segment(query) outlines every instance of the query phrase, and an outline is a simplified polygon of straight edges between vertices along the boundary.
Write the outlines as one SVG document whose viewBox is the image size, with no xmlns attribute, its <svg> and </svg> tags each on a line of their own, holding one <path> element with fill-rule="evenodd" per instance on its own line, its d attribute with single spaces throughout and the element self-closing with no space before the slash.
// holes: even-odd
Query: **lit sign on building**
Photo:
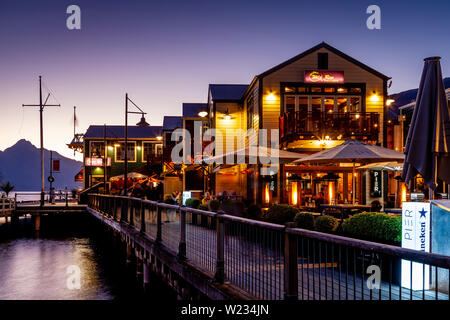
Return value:
<svg viewBox="0 0 450 320">
<path fill-rule="evenodd" d="M 338 71 L 318 70 L 306 70 L 305 72 L 304 81 L 307 83 L 344 83 L 344 72 L 342 71 Z"/>
<path fill-rule="evenodd" d="M 430 203 L 416 202 L 403 202 L 402 207 L 402 247 L 425 252 L 430 252 Z M 407 260 L 402 260 L 401 279 L 402 286 L 411 289 L 411 278 L 412 280 L 412 290 L 416 290 L 429 289 L 429 280 L 430 274 L 428 265 L 424 265 L 413 261 L 411 269 L 411 262 Z"/>
<path fill-rule="evenodd" d="M 85 158 L 85 166 L 96 166 L 98 167 L 103 166 L 103 159 L 101 158 L 87 158 L 89 157 Z M 109 156 L 107 159 L 107 166 L 111 166 L 111 159 Z"/>
</svg>

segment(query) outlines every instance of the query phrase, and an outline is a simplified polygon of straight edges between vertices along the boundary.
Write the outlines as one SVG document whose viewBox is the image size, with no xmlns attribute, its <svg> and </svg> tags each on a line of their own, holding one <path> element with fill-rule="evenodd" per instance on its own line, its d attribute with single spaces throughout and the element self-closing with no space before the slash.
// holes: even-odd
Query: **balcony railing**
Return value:
<svg viewBox="0 0 450 320">
<path fill-rule="evenodd" d="M 280 135 L 283 142 L 295 139 L 310 139 L 313 137 L 323 137 L 328 136 L 332 139 L 348 139 L 354 137 L 363 140 L 378 140 L 380 128 L 380 117 L 379 113 L 371 112 L 349 112 L 341 113 L 335 112 L 331 113 L 317 112 L 297 112 L 289 112 L 280 117 Z"/>
</svg>

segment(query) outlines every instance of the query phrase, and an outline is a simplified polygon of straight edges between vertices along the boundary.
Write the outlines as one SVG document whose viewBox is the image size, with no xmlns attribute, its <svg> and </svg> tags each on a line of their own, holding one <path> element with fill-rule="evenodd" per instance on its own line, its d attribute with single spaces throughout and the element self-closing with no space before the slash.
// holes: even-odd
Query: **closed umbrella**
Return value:
<svg viewBox="0 0 450 320">
<path fill-rule="evenodd" d="M 450 181 L 450 160 L 449 156 L 450 144 L 450 128 L 449 107 L 447 103 L 440 64 L 440 57 L 432 57 L 424 59 L 424 67 L 417 95 L 415 106 L 404 152 L 406 156 L 402 176 L 406 183 L 410 184 L 411 180 L 415 175 L 420 174 L 429 188 L 434 191 L 437 186 L 437 179 L 439 178 L 444 181 Z"/>
<path fill-rule="evenodd" d="M 312 154 L 294 161 L 295 163 L 308 162 L 318 163 L 331 162 L 346 162 L 353 163 L 352 185 L 353 193 L 353 204 L 355 204 L 355 162 L 368 163 L 386 161 L 403 161 L 404 157 L 402 153 L 389 149 L 355 140 L 352 139 L 347 141 L 342 144 L 335 147 Z"/>
</svg>

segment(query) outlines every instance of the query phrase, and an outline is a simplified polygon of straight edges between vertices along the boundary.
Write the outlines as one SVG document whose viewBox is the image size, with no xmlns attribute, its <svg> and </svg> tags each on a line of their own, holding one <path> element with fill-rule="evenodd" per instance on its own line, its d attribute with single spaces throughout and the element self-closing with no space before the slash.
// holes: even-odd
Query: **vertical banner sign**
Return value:
<svg viewBox="0 0 450 320">
<path fill-rule="evenodd" d="M 54 172 L 59 172 L 60 170 L 60 160 L 55 159 L 55 161 L 54 159 L 52 163 L 53 171 Z"/>
<path fill-rule="evenodd" d="M 381 171 L 377 170 L 372 170 L 371 172 L 370 170 L 371 186 L 371 197 L 381 197 Z"/>
<path fill-rule="evenodd" d="M 403 202 L 402 209 L 402 248 L 406 248 L 426 252 L 430 252 L 430 203 L 416 202 Z M 412 268 L 410 261 L 402 260 L 401 279 L 402 288 L 403 287 L 414 290 L 429 289 L 430 272 L 429 267 L 430 266 L 415 262 L 412 262 Z"/>
</svg>

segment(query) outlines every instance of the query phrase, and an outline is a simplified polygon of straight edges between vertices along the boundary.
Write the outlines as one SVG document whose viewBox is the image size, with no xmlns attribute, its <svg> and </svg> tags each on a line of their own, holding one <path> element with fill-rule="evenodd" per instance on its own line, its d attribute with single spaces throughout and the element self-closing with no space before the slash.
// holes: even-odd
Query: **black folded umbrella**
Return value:
<svg viewBox="0 0 450 320">
<path fill-rule="evenodd" d="M 423 176 L 424 181 L 430 189 L 435 190 L 437 186 L 437 177 L 446 182 L 450 182 L 450 160 L 449 156 L 450 144 L 449 134 L 448 130 L 450 121 L 449 113 L 450 113 L 445 94 L 440 63 L 440 57 L 433 57 L 424 59 L 424 67 L 416 100 L 416 104 L 414 110 L 404 153 L 406 154 L 402 177 L 408 185 L 412 178 L 419 173 Z"/>
</svg>

